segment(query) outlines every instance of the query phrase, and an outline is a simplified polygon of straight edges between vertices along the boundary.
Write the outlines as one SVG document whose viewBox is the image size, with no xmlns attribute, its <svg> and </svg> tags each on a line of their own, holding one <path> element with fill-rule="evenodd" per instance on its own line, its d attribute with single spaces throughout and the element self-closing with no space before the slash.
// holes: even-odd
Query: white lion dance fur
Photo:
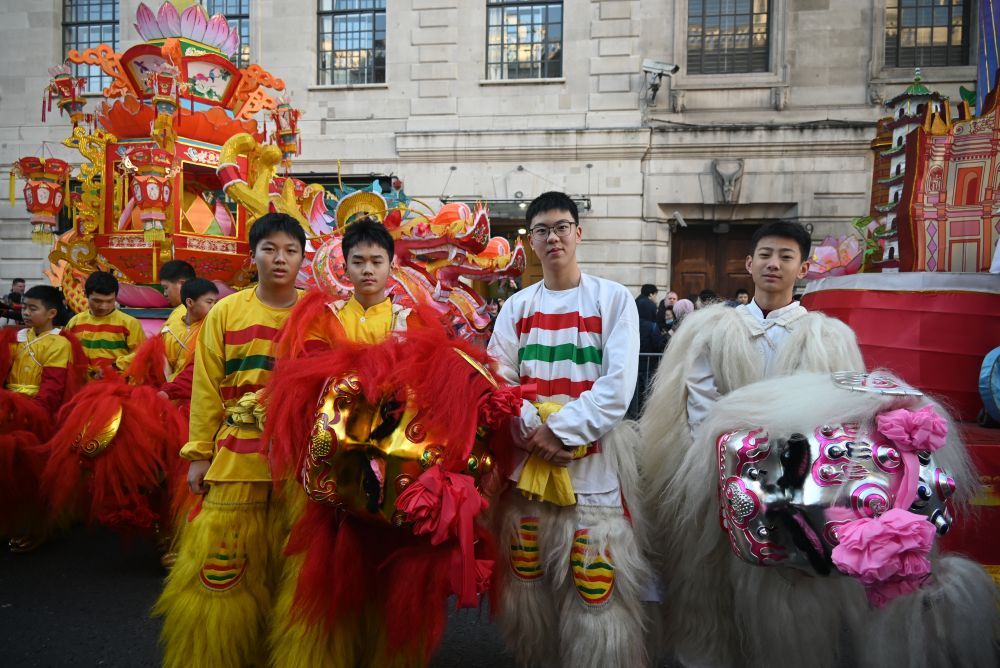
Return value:
<svg viewBox="0 0 1000 668">
<path fill-rule="evenodd" d="M 494 576 L 500 578 L 502 595 L 497 603 L 497 621 L 504 638 L 520 665 L 536 667 L 575 666 L 641 667 L 647 665 L 644 635 L 647 630 L 646 612 L 640 600 L 652 576 L 635 531 L 636 522 L 638 475 L 635 454 L 639 441 L 634 422 L 624 422 L 602 439 L 603 451 L 613 457 L 618 471 L 625 507 L 629 509 L 631 518 L 625 516 L 621 508 L 582 506 L 557 507 L 552 504 L 528 501 L 515 490 L 508 490 L 499 502 L 495 522 L 504 562 L 495 565 Z M 583 526 L 590 530 L 589 548 L 583 558 L 586 565 L 609 550 L 614 567 L 614 592 L 605 604 L 593 606 L 584 605 L 576 591 L 570 563 L 574 532 Z M 510 547 L 519 529 L 519 520 L 527 516 L 538 517 L 538 549 L 545 575 L 536 581 L 526 582 L 512 576 Z"/>
<path fill-rule="evenodd" d="M 824 578 L 788 568 L 752 566 L 731 552 L 728 536 L 719 526 L 717 435 L 740 428 L 763 427 L 773 438 L 810 430 L 819 425 L 849 420 L 869 425 L 877 414 L 897 408 L 915 410 L 932 402 L 925 397 L 891 397 L 836 388 L 829 375 L 812 373 L 775 378 L 743 387 L 720 399 L 709 418 L 695 432 L 692 446 L 669 456 L 674 465 L 666 473 L 654 533 L 660 559 L 668 641 L 675 656 L 686 666 L 741 667 L 772 666 L 835 667 L 847 665 L 920 668 L 990 668 L 1000 665 L 1000 599 L 989 575 L 975 563 L 958 555 L 932 554 L 932 583 L 877 610 L 869 606 L 863 586 L 854 578 L 836 574 Z M 950 421 L 947 442 L 933 457 L 956 481 L 957 491 L 952 500 L 957 522 L 965 518 L 964 507 L 978 484 L 956 427 Z M 940 416 L 948 414 L 937 405 Z"/>
</svg>

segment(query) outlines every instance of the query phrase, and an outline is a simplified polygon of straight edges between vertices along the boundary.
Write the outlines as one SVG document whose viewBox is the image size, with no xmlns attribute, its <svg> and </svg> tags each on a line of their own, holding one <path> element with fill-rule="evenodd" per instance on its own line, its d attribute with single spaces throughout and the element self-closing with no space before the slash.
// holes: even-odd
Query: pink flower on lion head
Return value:
<svg viewBox="0 0 1000 668">
<path fill-rule="evenodd" d="M 925 517 L 900 509 L 891 509 L 877 518 L 855 520 L 842 527 L 839 536 L 839 543 L 832 551 L 832 561 L 842 573 L 858 578 L 865 586 L 870 603 L 880 608 L 897 597 L 917 590 L 931 573 L 929 557 L 936 532 L 935 527 Z"/>
<path fill-rule="evenodd" d="M 876 419 L 878 432 L 893 443 L 901 450 L 910 452 L 919 451 L 936 451 L 945 444 L 947 433 L 947 422 L 934 410 L 933 406 L 928 405 L 916 412 L 903 409 L 895 410 L 879 415 Z"/>
</svg>

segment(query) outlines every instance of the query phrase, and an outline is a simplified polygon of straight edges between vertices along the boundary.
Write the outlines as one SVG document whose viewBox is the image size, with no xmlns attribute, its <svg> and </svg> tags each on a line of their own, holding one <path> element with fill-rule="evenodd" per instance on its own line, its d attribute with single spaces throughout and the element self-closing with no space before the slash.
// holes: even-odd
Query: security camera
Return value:
<svg viewBox="0 0 1000 668">
<path fill-rule="evenodd" d="M 642 70 L 648 74 L 660 76 L 671 76 L 679 71 L 679 66 L 675 64 L 661 62 L 649 59 L 644 59 L 642 63 Z"/>
<path fill-rule="evenodd" d="M 676 221 L 680 227 L 686 227 L 688 226 L 684 218 L 680 212 L 675 210 L 672 214 L 672 216 Z"/>
</svg>

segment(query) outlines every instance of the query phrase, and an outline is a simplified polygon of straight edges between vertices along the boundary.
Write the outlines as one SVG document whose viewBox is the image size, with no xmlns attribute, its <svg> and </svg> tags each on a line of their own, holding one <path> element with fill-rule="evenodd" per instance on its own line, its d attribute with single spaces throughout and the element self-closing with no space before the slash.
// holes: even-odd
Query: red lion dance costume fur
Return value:
<svg viewBox="0 0 1000 668">
<path fill-rule="evenodd" d="M 171 519 L 179 510 L 170 510 L 169 496 L 173 497 L 177 508 L 187 499 L 184 461 L 177 455 L 187 433 L 186 404 L 179 407 L 157 395 L 163 381 L 163 343 L 158 335 L 145 343 L 138 351 L 124 378 L 111 371 L 103 380 L 90 382 L 59 414 L 59 428 L 49 441 L 51 454 L 42 475 L 42 486 L 54 515 L 82 519 L 89 524 L 100 524 L 123 533 L 156 534 L 166 542 Z"/>
<path fill-rule="evenodd" d="M 488 369 L 485 353 L 469 344 L 449 338 L 442 327 L 422 327 L 372 346 L 340 341 L 332 351 L 279 362 L 269 388 L 265 437 L 270 439 L 272 474 L 289 508 L 290 534 L 272 628 L 272 661 L 274 665 L 385 666 L 425 665 L 438 645 L 445 623 L 445 600 L 454 592 L 461 607 L 476 607 L 479 593 L 489 590 L 495 550 L 492 538 L 476 521 L 488 504 L 479 491 L 494 484 L 501 465 L 495 458 L 505 453 L 506 422 L 522 403 L 520 389 L 500 387 Z"/>
</svg>

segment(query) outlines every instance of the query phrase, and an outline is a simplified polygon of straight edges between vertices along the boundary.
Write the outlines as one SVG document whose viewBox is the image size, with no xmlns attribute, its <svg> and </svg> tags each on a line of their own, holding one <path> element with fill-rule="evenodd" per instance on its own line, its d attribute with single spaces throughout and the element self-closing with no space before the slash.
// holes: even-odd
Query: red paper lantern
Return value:
<svg viewBox="0 0 1000 668">
<path fill-rule="evenodd" d="M 48 70 L 53 77 L 46 89 L 49 96 L 49 109 L 51 109 L 51 101 L 52 95 L 58 96 L 57 105 L 61 111 L 68 113 L 74 127 L 84 118 L 83 110 L 86 103 L 82 96 L 85 86 L 85 79 L 72 76 L 70 67 L 64 64 Z M 43 105 L 43 121 L 45 107 Z"/>
<path fill-rule="evenodd" d="M 290 165 L 291 158 L 300 153 L 298 121 L 302 114 L 300 110 L 293 108 L 287 96 L 283 96 L 279 101 L 275 109 L 269 113 L 277 128 L 271 137 L 282 151 L 285 165 Z"/>
<path fill-rule="evenodd" d="M 23 190 L 23 194 L 27 210 L 31 214 L 32 240 L 40 244 L 51 244 L 59 215 L 65 199 L 65 183 L 70 171 L 69 163 L 56 158 L 41 159 L 36 157 L 26 157 L 18 160 L 15 166 L 16 171 L 27 180 Z"/>
<path fill-rule="evenodd" d="M 133 149 L 126 154 L 126 163 L 136 175 L 133 177 L 130 193 L 143 226 L 145 240 L 153 242 L 165 240 L 165 234 L 163 225 L 166 218 L 166 211 L 171 204 L 173 192 L 172 175 L 173 155 L 159 148 L 139 147 Z"/>
</svg>

